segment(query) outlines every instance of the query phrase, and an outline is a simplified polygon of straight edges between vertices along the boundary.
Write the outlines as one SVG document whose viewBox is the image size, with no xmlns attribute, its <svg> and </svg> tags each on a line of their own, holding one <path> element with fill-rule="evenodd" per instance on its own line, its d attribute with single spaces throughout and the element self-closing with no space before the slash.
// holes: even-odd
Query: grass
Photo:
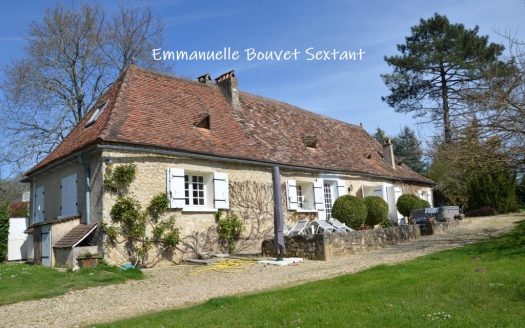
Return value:
<svg viewBox="0 0 525 328">
<path fill-rule="evenodd" d="M 71 290 L 124 282 L 129 279 L 142 279 L 143 275 L 139 269 L 125 270 L 103 264 L 93 269 L 81 270 L 77 273 L 70 271 L 61 271 L 51 268 L 38 265 L 19 264 L 0 264 L 0 305 L 35 299 L 51 297 L 63 294 Z"/>
<path fill-rule="evenodd" d="M 284 289 L 235 297 L 217 298 L 196 306 L 159 312 L 102 325 L 96 327 L 328 327 L 525 327 L 525 221 L 509 234 L 486 241 L 447 251 L 436 253 L 402 264 L 390 266 L 381 265 L 366 271 Z"/>
</svg>

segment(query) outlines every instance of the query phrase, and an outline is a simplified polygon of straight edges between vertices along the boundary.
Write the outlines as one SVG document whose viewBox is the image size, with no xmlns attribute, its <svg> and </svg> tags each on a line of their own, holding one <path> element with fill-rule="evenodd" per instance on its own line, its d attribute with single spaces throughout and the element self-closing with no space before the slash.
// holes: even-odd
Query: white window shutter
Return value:
<svg viewBox="0 0 525 328">
<path fill-rule="evenodd" d="M 288 204 L 288 209 L 291 210 L 297 210 L 298 205 L 297 192 L 297 188 L 296 181 L 294 180 L 287 180 L 287 184 Z"/>
<path fill-rule="evenodd" d="M 403 193 L 401 187 L 395 187 L 394 190 L 395 194 L 395 198 L 396 204 L 398 199 Z"/>
<path fill-rule="evenodd" d="M 315 208 L 319 213 L 319 217 L 324 219 L 325 217 L 325 212 L 324 191 L 324 180 L 322 179 L 316 179 L 314 183 L 314 198 Z"/>
<path fill-rule="evenodd" d="M 214 172 L 213 176 L 214 188 L 214 204 L 216 209 L 229 209 L 229 193 L 228 174 L 218 172 Z"/>
<path fill-rule="evenodd" d="M 338 191 L 337 197 L 340 197 L 346 195 L 346 189 L 344 181 L 340 179 L 338 179 L 337 182 L 337 193 Z"/>
<path fill-rule="evenodd" d="M 179 208 L 181 209 L 185 207 L 185 188 L 184 173 L 184 169 L 176 168 L 169 168 L 167 171 L 167 194 L 170 204 L 170 208 Z"/>
<path fill-rule="evenodd" d="M 61 217 L 67 217 L 74 216 L 78 215 L 78 210 L 77 187 L 77 174 L 72 174 L 61 179 Z"/>
<path fill-rule="evenodd" d="M 44 188 L 45 187 L 41 186 L 35 189 L 35 193 L 34 214 L 34 222 L 42 222 L 44 219 Z"/>
</svg>

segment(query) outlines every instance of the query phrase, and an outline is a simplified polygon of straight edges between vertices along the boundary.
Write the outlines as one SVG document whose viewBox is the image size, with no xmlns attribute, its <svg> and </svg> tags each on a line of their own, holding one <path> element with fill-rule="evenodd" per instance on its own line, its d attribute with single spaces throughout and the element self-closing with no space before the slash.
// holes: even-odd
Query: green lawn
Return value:
<svg viewBox="0 0 525 328">
<path fill-rule="evenodd" d="M 382 265 L 363 272 L 343 276 L 333 279 L 310 283 L 291 288 L 235 297 L 213 299 L 203 304 L 187 308 L 170 310 L 97 326 L 100 327 L 319 327 L 525 327 L 525 220 L 512 233 L 487 241 L 448 251 L 433 254 L 403 264 L 391 266 Z"/>
<path fill-rule="evenodd" d="M 123 270 L 103 264 L 94 269 L 90 269 L 82 270 L 76 273 L 70 271 L 62 272 L 55 269 L 37 265 L 17 264 L 0 264 L 0 305 L 41 298 L 51 297 L 63 294 L 70 290 L 124 282 L 129 279 L 142 279 L 143 275 L 140 270 Z"/>
</svg>

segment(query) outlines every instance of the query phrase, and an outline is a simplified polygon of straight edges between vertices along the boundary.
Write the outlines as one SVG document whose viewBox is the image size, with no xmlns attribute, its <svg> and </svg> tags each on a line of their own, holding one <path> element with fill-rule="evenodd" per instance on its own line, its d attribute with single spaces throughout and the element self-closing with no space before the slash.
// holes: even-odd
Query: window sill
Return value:
<svg viewBox="0 0 525 328">
<path fill-rule="evenodd" d="M 185 207 L 187 208 L 183 208 L 182 211 L 184 213 L 216 213 L 217 211 L 217 209 L 209 208 L 205 208 L 189 207 Z"/>
<path fill-rule="evenodd" d="M 297 209 L 296 212 L 299 213 L 316 213 L 319 211 L 315 210 L 311 210 Z"/>
</svg>

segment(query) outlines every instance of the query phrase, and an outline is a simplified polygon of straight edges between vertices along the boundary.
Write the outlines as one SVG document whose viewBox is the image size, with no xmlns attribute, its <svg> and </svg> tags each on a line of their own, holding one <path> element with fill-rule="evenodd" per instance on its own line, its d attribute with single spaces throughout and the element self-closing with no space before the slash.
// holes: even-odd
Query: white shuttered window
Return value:
<svg viewBox="0 0 525 328">
<path fill-rule="evenodd" d="M 170 208 L 182 209 L 186 211 L 191 211 L 223 209 L 228 209 L 229 205 L 228 174 L 219 172 L 209 173 L 185 171 L 184 169 L 176 168 L 171 168 L 167 170 L 167 193 L 169 200 Z"/>
<path fill-rule="evenodd" d="M 33 223 L 45 221 L 44 220 L 44 186 L 40 186 L 36 188 L 35 189 L 34 202 L 34 206 L 33 213 L 34 211 L 33 219 Z"/>
<path fill-rule="evenodd" d="M 78 215 L 78 210 L 77 187 L 77 174 L 72 174 L 61 179 L 61 205 L 60 209 L 61 217 L 69 217 Z"/>
</svg>

